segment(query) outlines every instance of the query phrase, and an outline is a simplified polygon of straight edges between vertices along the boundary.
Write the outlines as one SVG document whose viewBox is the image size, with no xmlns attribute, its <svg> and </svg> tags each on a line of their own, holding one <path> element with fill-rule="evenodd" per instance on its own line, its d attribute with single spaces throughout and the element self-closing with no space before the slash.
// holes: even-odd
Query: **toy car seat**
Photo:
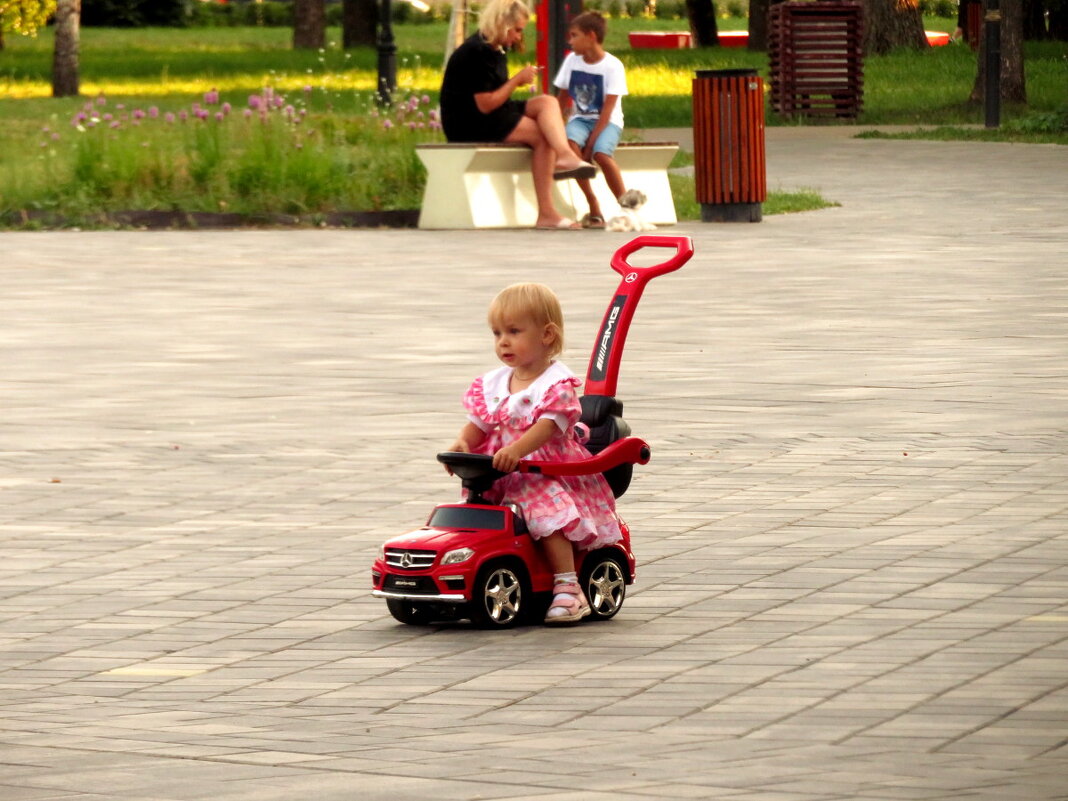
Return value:
<svg viewBox="0 0 1068 801">
<path fill-rule="evenodd" d="M 582 411 L 580 422 L 589 427 L 590 437 L 585 446 L 591 454 L 595 455 L 614 442 L 631 434 L 631 426 L 622 418 L 623 404 L 618 398 L 599 395 L 585 395 L 580 398 Z M 621 497 L 629 486 L 633 473 L 633 463 L 624 463 L 608 469 L 603 474 L 615 498 Z"/>
</svg>

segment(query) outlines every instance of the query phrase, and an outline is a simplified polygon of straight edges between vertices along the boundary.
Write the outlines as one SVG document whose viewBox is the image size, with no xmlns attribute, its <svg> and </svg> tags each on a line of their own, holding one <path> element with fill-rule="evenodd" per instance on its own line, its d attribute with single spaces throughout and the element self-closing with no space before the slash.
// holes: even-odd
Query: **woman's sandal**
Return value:
<svg viewBox="0 0 1068 801">
<path fill-rule="evenodd" d="M 591 613 L 589 605 L 578 584 L 573 583 L 555 585 L 553 589 L 554 598 L 544 620 L 548 624 L 576 622 Z"/>
<path fill-rule="evenodd" d="M 587 178 L 592 179 L 596 174 L 596 168 L 594 165 L 584 161 L 580 161 L 576 167 L 554 171 L 553 176 L 554 180 Z"/>
</svg>

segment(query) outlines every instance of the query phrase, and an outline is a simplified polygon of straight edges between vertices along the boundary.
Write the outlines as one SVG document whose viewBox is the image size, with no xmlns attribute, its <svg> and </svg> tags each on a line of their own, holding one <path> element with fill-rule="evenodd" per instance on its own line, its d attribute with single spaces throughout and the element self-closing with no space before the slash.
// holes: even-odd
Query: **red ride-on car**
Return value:
<svg viewBox="0 0 1068 801">
<path fill-rule="evenodd" d="M 527 619 L 540 619 L 550 602 L 554 576 L 541 550 L 528 533 L 518 507 L 506 501 L 500 505 L 487 504 L 482 496 L 503 473 L 493 469 L 490 455 L 445 452 L 436 457 L 459 477 L 468 496 L 464 502 L 438 505 L 424 527 L 386 541 L 372 568 L 373 596 L 385 599 L 389 610 L 398 621 L 415 625 L 465 618 L 484 628 L 507 628 Z M 690 238 L 644 235 L 629 242 L 613 255 L 611 267 L 623 277 L 606 311 L 594 345 L 581 402 L 583 422 L 590 428 L 590 459 L 565 463 L 522 461 L 519 470 L 558 476 L 603 473 L 617 499 L 627 490 L 635 463 L 646 464 L 651 456 L 648 444 L 630 435 L 630 428 L 622 418 L 622 403 L 614 395 L 626 332 L 645 286 L 652 278 L 678 269 L 694 255 Z M 636 577 L 629 528 L 621 521 L 622 540 L 614 545 L 575 555 L 580 581 L 591 607 L 590 621 L 611 619 L 622 607 L 627 587 Z M 667 261 L 648 267 L 631 266 L 626 259 L 645 247 L 672 248 L 675 252 Z"/>
</svg>

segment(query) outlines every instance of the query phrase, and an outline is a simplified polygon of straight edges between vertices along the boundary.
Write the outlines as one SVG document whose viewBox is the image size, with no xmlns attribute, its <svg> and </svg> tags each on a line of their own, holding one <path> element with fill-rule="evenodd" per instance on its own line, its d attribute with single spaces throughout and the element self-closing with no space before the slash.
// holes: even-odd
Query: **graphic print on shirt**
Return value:
<svg viewBox="0 0 1068 801">
<path fill-rule="evenodd" d="M 593 74 L 577 70 L 573 70 L 570 77 L 568 91 L 576 106 L 578 113 L 584 115 L 599 115 L 603 108 L 605 96 L 604 76 L 599 74 Z"/>
</svg>

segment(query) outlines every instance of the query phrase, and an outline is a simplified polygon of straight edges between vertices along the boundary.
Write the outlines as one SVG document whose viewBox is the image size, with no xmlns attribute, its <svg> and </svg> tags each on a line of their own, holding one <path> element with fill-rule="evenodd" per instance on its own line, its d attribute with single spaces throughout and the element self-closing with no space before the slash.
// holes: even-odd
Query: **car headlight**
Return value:
<svg viewBox="0 0 1068 801">
<path fill-rule="evenodd" d="M 467 548 L 462 548 L 446 552 L 442 558 L 441 565 L 447 565 L 461 563 L 465 561 L 474 555 L 474 550 Z"/>
</svg>

